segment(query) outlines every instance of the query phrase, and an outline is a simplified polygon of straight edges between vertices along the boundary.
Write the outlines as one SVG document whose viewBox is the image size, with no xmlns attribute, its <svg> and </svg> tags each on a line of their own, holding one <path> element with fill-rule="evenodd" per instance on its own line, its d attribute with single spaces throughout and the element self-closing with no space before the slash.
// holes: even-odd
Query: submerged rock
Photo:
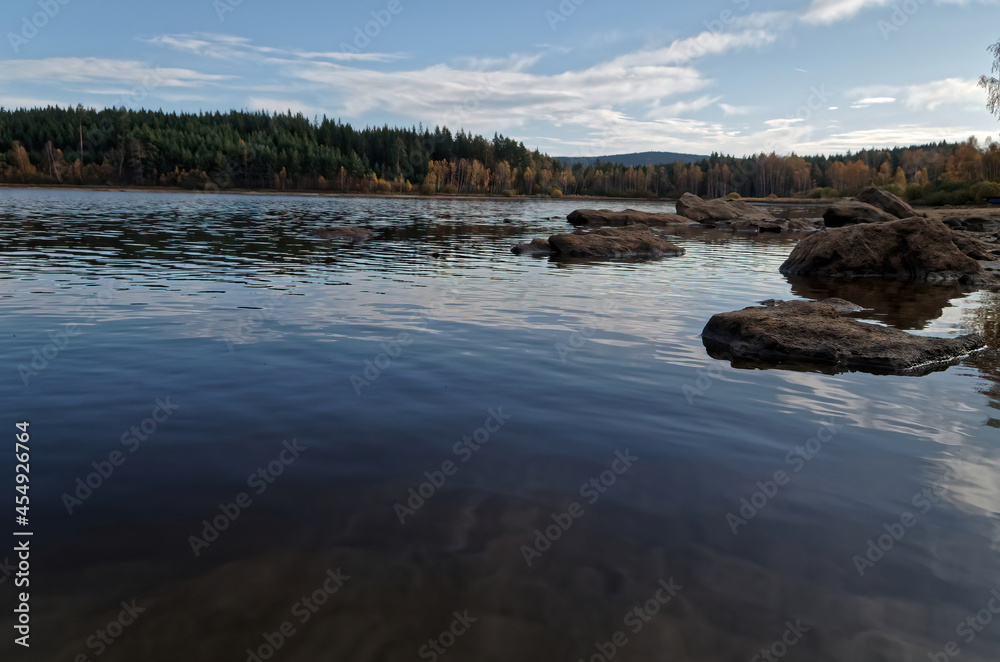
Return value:
<svg viewBox="0 0 1000 662">
<path fill-rule="evenodd" d="M 992 277 L 986 275 L 981 265 L 962 251 L 956 243 L 953 231 L 939 221 L 921 217 L 876 224 L 853 225 L 810 235 L 798 243 L 779 270 L 786 275 L 800 275 L 846 277 L 877 277 L 908 280 L 924 280 L 934 282 L 955 282 L 978 285 L 994 284 Z M 959 237 L 959 242 L 964 244 L 965 240 Z"/>
<path fill-rule="evenodd" d="M 626 258 L 645 259 L 684 255 L 684 250 L 652 232 L 647 225 L 631 225 L 617 228 L 603 228 L 588 232 L 578 230 L 571 234 L 554 235 L 547 240 L 535 239 L 530 243 L 516 246 L 511 250 L 516 254 L 545 254 L 548 245 L 548 254 L 561 257 Z"/>
<path fill-rule="evenodd" d="M 677 210 L 680 215 L 700 223 L 711 223 L 721 221 L 731 221 L 736 220 L 766 222 L 778 222 L 777 218 L 769 213 L 744 201 L 723 199 L 705 200 L 698 196 L 690 193 L 685 193 L 677 203 Z"/>
<path fill-rule="evenodd" d="M 536 238 L 529 243 L 521 244 L 515 246 L 510 250 L 515 254 L 540 255 L 550 255 L 554 252 L 552 247 L 548 240 L 543 238 Z"/>
<path fill-rule="evenodd" d="M 849 225 L 891 222 L 898 219 L 893 215 L 879 208 L 867 203 L 856 200 L 843 200 L 835 203 L 824 212 L 823 217 L 826 227 L 837 228 Z"/>
<path fill-rule="evenodd" d="M 376 235 L 370 230 L 363 227 L 335 226 L 327 226 L 310 231 L 313 235 L 324 239 L 345 240 L 354 243 L 358 243 L 372 239 Z"/>
<path fill-rule="evenodd" d="M 571 212 L 566 219 L 575 226 L 584 226 L 588 225 L 597 227 L 606 226 L 628 226 L 638 224 L 650 226 L 657 226 L 683 224 L 687 224 L 691 222 L 688 218 L 675 214 L 667 213 L 655 213 L 645 212 L 629 209 L 620 212 L 604 209 L 597 210 L 589 209 L 582 209 Z"/>
<path fill-rule="evenodd" d="M 856 370 L 884 373 L 906 373 L 953 361 L 986 345 L 981 335 L 969 335 L 951 339 L 917 336 L 893 328 L 862 322 L 843 316 L 847 312 L 855 311 L 852 303 L 840 300 L 827 300 L 823 302 L 792 301 L 786 302 L 768 302 L 773 305 L 714 315 L 702 331 L 703 341 L 710 350 L 727 352 L 736 358 L 765 362 L 788 362 L 807 365 L 824 364 L 835 369 Z"/>
<path fill-rule="evenodd" d="M 923 215 L 916 212 L 911 206 L 896 195 L 890 192 L 882 190 L 876 187 L 872 186 L 861 191 L 856 197 L 858 201 L 871 205 L 900 219 Z"/>
</svg>

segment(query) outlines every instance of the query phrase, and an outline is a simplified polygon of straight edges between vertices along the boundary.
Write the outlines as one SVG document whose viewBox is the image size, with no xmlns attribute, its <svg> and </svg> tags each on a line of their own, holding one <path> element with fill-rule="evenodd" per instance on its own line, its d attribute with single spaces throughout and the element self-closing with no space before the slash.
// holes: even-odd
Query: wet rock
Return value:
<svg viewBox="0 0 1000 662">
<path fill-rule="evenodd" d="M 574 211 L 567 216 L 567 220 L 575 226 L 592 226 L 596 227 L 609 226 L 628 226 L 638 224 L 650 226 L 660 226 L 682 224 L 690 224 L 690 219 L 676 214 L 666 213 L 655 213 L 645 212 L 629 209 L 620 212 L 604 209 L 597 210 L 589 209 L 581 209 Z"/>
<path fill-rule="evenodd" d="M 1000 223 L 1000 219 L 992 217 L 980 216 L 971 216 L 967 217 L 957 216 L 949 216 L 942 219 L 945 224 L 953 229 L 972 232 L 982 232 L 995 230 Z"/>
<path fill-rule="evenodd" d="M 552 255 L 563 257 L 635 259 L 645 259 L 684 255 L 684 250 L 652 232 L 648 226 L 642 224 L 616 228 L 603 228 L 589 232 L 578 230 L 571 234 L 554 235 L 547 240 L 537 239 L 530 243 L 514 247 L 513 251 L 517 253 L 527 253 L 530 247 L 539 255 L 547 242 Z"/>
<path fill-rule="evenodd" d="M 962 252 L 955 242 L 953 231 L 939 221 L 926 218 L 911 218 L 876 224 L 854 225 L 813 234 L 800 241 L 780 268 L 782 274 L 843 277 L 877 277 L 907 280 L 924 280 L 934 282 L 957 282 L 976 285 L 996 284 L 992 277 L 987 276 L 978 262 Z"/>
<path fill-rule="evenodd" d="M 837 228 L 849 225 L 891 222 L 898 219 L 893 215 L 870 204 L 856 200 L 843 200 L 835 203 L 824 212 L 823 218 L 827 227 Z"/>
<path fill-rule="evenodd" d="M 710 350 L 728 352 L 732 357 L 757 361 L 813 365 L 820 364 L 843 370 L 859 370 L 883 373 L 905 373 L 952 361 L 986 345 L 981 336 L 971 335 L 950 339 L 914 335 L 892 328 L 858 321 L 844 316 L 853 304 L 840 300 L 822 302 L 788 301 L 765 307 L 756 307 L 714 315 L 703 330 L 703 341 Z"/>
<path fill-rule="evenodd" d="M 686 192 L 676 203 L 678 214 L 699 223 L 711 223 L 721 221 L 731 221 L 735 220 L 769 222 L 776 222 L 777 218 L 767 212 L 744 201 L 723 199 L 705 200 L 696 195 Z"/>
<path fill-rule="evenodd" d="M 980 240 L 968 232 L 956 230 L 952 230 L 952 239 L 956 246 L 966 255 L 976 260 L 981 260 L 992 261 L 999 258 L 993 252 L 996 248 Z"/>
<path fill-rule="evenodd" d="M 310 231 L 312 234 L 323 239 L 342 240 L 358 243 L 369 240 L 375 237 L 375 233 L 365 227 L 333 226 L 327 226 Z"/>
<path fill-rule="evenodd" d="M 552 255 L 554 252 L 553 248 L 547 239 L 541 238 L 536 238 L 529 243 L 521 244 L 514 246 L 510 251 L 515 254 L 538 255 Z"/>
<path fill-rule="evenodd" d="M 876 187 L 868 187 L 860 192 L 855 198 L 859 201 L 871 205 L 900 219 L 923 215 L 918 213 L 907 203 L 893 193 L 879 189 Z"/>
</svg>

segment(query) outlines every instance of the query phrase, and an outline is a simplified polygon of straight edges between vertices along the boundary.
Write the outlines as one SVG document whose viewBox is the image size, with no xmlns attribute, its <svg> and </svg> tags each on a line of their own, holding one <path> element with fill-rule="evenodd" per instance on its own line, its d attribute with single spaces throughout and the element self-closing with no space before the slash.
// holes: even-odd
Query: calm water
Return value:
<svg viewBox="0 0 1000 662">
<path fill-rule="evenodd" d="M 997 417 L 1000 365 L 992 349 L 924 378 L 736 369 L 708 357 L 698 335 L 710 316 L 772 298 L 841 296 L 875 308 L 869 319 L 922 333 L 954 336 L 973 326 L 994 334 L 996 299 L 955 289 L 787 280 L 776 272 L 795 240 L 690 232 L 676 238 L 688 255 L 651 263 L 561 262 L 511 255 L 511 244 L 569 229 L 564 217 L 580 203 L 556 201 L 445 201 L 17 191 L 0 191 L 0 301 L 4 443 L 14 446 L 15 421 L 31 421 L 32 645 L 29 653 L 11 643 L 14 582 L 0 569 L 4 660 L 234 660 L 365 660 L 751 660 L 764 647 L 791 660 L 924 661 L 953 641 L 967 662 L 1000 658 L 1000 625 L 987 607 L 1000 584 Z M 314 238 L 308 231 L 326 224 L 370 225 L 385 236 L 367 245 L 345 246 Z M 13 494 L 13 458 L 2 454 L 3 492 Z M 636 203 L 640 209 L 672 211 L 672 204 Z"/>
</svg>

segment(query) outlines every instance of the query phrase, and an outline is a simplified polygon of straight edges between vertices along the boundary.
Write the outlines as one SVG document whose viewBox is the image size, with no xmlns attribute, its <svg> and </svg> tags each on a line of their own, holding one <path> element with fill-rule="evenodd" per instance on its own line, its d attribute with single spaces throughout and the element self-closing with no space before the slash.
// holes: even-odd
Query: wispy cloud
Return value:
<svg viewBox="0 0 1000 662">
<path fill-rule="evenodd" d="M 153 80 L 157 86 L 178 87 L 201 85 L 207 83 L 229 80 L 231 76 L 203 73 L 188 69 L 151 67 L 144 62 L 87 57 L 83 58 L 61 57 L 33 60 L 0 61 L 0 81 L 52 81 L 76 83 L 104 83 L 111 81 L 128 84 L 137 84 Z"/>
<path fill-rule="evenodd" d="M 801 13 L 801 19 L 808 24 L 829 24 L 849 19 L 868 8 L 877 7 L 885 7 L 898 4 L 898 0 L 812 0 L 811 4 Z M 976 2 L 987 5 L 1000 5 L 1000 0 L 934 0 L 938 4 L 944 4 L 966 6 Z M 918 7 L 924 5 L 928 0 L 919 0 Z M 907 17 L 913 12 L 906 12 Z"/>
<path fill-rule="evenodd" d="M 866 108 L 873 105 L 879 105 L 895 103 L 897 99 L 893 97 L 869 97 L 858 100 L 850 108 L 857 109 Z"/>
<path fill-rule="evenodd" d="M 231 35 L 208 33 L 193 33 L 189 34 L 168 34 L 140 40 L 146 43 L 200 56 L 224 60 L 239 60 L 268 58 L 302 60 L 327 60 L 339 62 L 386 62 L 406 58 L 404 54 L 299 51 L 265 46 L 255 45 L 250 39 Z"/>
</svg>

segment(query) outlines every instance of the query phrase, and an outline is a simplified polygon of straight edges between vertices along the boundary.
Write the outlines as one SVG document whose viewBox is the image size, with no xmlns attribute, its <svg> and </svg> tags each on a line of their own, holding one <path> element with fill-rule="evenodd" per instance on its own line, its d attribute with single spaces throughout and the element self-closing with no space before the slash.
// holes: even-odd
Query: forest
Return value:
<svg viewBox="0 0 1000 662">
<path fill-rule="evenodd" d="M 341 121 L 295 114 L 237 111 L 194 114 L 120 108 L 100 110 L 77 108 L 0 109 L 0 183 L 42 185 L 163 187 L 205 191 L 250 190 L 527 196 L 677 197 L 687 191 L 705 196 L 830 198 L 851 195 L 871 183 L 891 190 L 910 200 L 930 204 L 965 204 L 1000 195 L 1000 144 L 969 139 L 961 143 L 941 143 L 823 156 L 760 154 L 744 157 L 715 154 L 699 162 L 630 167 L 608 162 L 562 166 L 558 160 L 497 133 L 490 139 L 442 127 L 391 128 L 387 126 L 357 129 Z"/>
</svg>

